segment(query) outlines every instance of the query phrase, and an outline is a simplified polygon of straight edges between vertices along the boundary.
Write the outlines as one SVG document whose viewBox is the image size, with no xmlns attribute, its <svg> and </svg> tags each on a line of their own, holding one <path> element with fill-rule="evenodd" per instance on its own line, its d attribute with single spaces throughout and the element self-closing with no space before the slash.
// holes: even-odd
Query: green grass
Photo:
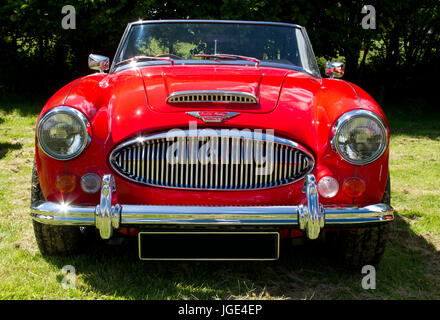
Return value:
<svg viewBox="0 0 440 320">
<path fill-rule="evenodd" d="M 275 262 L 221 263 L 208 263 L 142 262 L 138 260 L 133 242 L 120 247 L 97 243 L 84 254 L 46 259 L 41 256 L 35 242 L 29 212 L 30 179 L 33 156 L 35 122 L 43 102 L 24 103 L 14 102 L 0 102 L 0 299 L 214 299 L 218 298 L 253 299 L 440 299 L 440 193 L 438 185 L 440 178 L 440 112 L 424 113 L 418 102 L 408 103 L 406 107 L 387 105 L 385 109 L 392 129 L 390 166 L 391 170 L 392 205 L 397 209 L 397 220 L 392 226 L 391 240 L 377 271 L 376 290 L 365 291 L 361 287 L 362 275 L 360 271 L 348 271 L 336 265 L 319 242 L 293 248 L 283 248 L 281 260 Z M 76 268 L 75 289 L 63 289 L 62 282 L 64 276 L 62 269 L 67 264 Z"/>
</svg>

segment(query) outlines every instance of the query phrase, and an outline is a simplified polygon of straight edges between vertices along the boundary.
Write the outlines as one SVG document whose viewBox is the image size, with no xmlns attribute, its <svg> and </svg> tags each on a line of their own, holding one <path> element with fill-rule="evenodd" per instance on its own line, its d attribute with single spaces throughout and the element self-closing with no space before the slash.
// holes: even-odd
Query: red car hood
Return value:
<svg viewBox="0 0 440 320">
<path fill-rule="evenodd" d="M 169 66 L 150 68 L 142 68 L 141 72 L 145 85 L 148 104 L 153 111 L 162 112 L 177 112 L 188 111 L 188 109 L 233 110 L 240 110 L 245 112 L 258 113 L 263 113 L 272 111 L 276 106 L 282 84 L 288 71 L 284 69 L 272 69 L 269 74 L 264 68 L 245 66 L 232 67 L 230 66 L 211 66 Z M 175 105 L 171 105 L 167 103 L 167 98 L 170 94 L 182 91 L 192 91 L 194 90 L 208 90 L 235 91 L 249 93 L 254 95 L 259 99 L 259 104 L 241 105 L 234 105 L 222 103 L 191 103 Z"/>
<path fill-rule="evenodd" d="M 316 149 L 316 144 L 327 144 L 329 127 L 342 113 L 359 107 L 358 96 L 350 85 L 340 80 L 315 78 L 303 72 L 278 68 L 241 66 L 200 66 L 188 65 L 133 68 L 119 71 L 109 75 L 95 74 L 83 78 L 72 87 L 64 104 L 80 107 L 92 122 L 95 136 L 107 141 L 111 147 L 123 140 L 140 133 L 165 131 L 174 128 L 187 128 L 190 121 L 197 121 L 194 117 L 185 112 L 210 110 L 239 112 L 241 115 L 220 123 L 205 123 L 201 120 L 197 120 L 199 127 L 221 127 L 275 129 L 276 135 L 288 137 L 312 149 Z M 189 90 L 215 90 L 240 91 L 254 94 L 259 100 L 257 104 L 200 103 L 167 104 L 168 95 L 175 92 Z M 322 130 L 321 141 L 317 138 L 317 130 Z"/>
</svg>

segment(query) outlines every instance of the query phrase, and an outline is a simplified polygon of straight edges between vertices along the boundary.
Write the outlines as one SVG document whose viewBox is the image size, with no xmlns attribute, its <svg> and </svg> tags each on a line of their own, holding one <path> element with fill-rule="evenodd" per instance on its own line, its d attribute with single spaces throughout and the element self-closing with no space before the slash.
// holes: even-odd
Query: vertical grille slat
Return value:
<svg viewBox="0 0 440 320">
<path fill-rule="evenodd" d="M 130 176 L 131 174 L 131 148 L 128 148 L 127 153 L 127 171 Z"/>
<path fill-rule="evenodd" d="M 219 185 L 218 186 L 219 178 L 219 157 L 220 155 L 218 154 L 219 146 L 219 141 L 218 137 L 215 137 L 215 143 L 214 150 L 216 150 L 216 152 L 214 156 L 215 160 L 215 174 L 214 172 L 215 180 L 215 185 L 214 189 L 218 189 Z"/>
<path fill-rule="evenodd" d="M 175 142 L 174 140 L 170 142 L 170 148 L 169 159 L 167 159 L 168 164 L 169 162 L 170 169 L 170 173 L 169 177 L 170 183 L 168 184 L 172 187 L 174 187 L 174 175 L 175 163 L 174 165 L 175 157 L 175 153 L 171 151 L 174 149 L 171 149 L 175 146 Z"/>
<path fill-rule="evenodd" d="M 135 149 L 133 146 L 130 150 L 130 166 L 131 168 L 130 172 L 133 178 L 136 174 L 135 161 Z"/>
<path fill-rule="evenodd" d="M 226 146 L 225 141 L 226 139 L 223 137 L 221 137 L 220 157 L 220 188 L 223 188 L 223 169 L 225 162 L 224 156 L 225 144 Z"/>
<path fill-rule="evenodd" d="M 292 175 L 297 176 L 297 171 L 298 173 L 297 167 L 298 157 L 298 153 L 296 150 L 294 153 L 294 165 L 293 163 L 294 174 Z"/>
<path fill-rule="evenodd" d="M 186 154 L 185 143 L 185 138 L 180 138 L 179 141 L 179 172 L 180 174 L 179 185 L 182 189 L 184 185 L 184 170 Z"/>
<path fill-rule="evenodd" d="M 186 166 L 185 169 L 185 188 L 188 188 L 189 186 L 189 145 L 190 141 L 188 140 L 186 140 L 185 143 L 185 150 L 186 154 L 185 161 Z"/>
<path fill-rule="evenodd" d="M 201 158 L 199 158 L 198 164 L 197 168 L 198 166 L 200 169 L 200 186 L 201 188 L 205 188 L 205 180 L 206 176 L 207 176 L 205 172 L 207 170 L 204 170 L 206 166 L 204 163 L 205 161 L 205 156 L 202 152 L 201 154 Z M 204 141 L 203 140 L 202 145 L 206 142 Z"/>
<path fill-rule="evenodd" d="M 244 171 L 243 173 L 244 165 L 244 141 L 242 138 L 240 141 L 239 139 L 240 147 L 240 168 L 239 166 L 240 172 L 240 178 L 239 189 L 243 189 L 245 187 L 243 181 Z"/>
<path fill-rule="evenodd" d="M 234 189 L 238 189 L 239 187 L 238 183 L 239 175 L 240 154 L 240 147 L 239 140 L 238 138 L 234 138 L 234 169 L 235 173 L 234 176 L 235 178 Z"/>
<path fill-rule="evenodd" d="M 289 165 L 288 154 L 288 150 L 287 145 L 284 149 L 284 168 L 283 177 L 283 181 L 284 183 L 287 179 L 288 178 L 287 171 Z"/>
<path fill-rule="evenodd" d="M 228 185 L 230 189 L 233 189 L 233 182 L 234 178 L 233 174 L 234 166 L 234 156 L 233 152 L 234 148 L 234 142 L 232 137 L 229 142 L 230 142 L 230 146 L 231 146 L 229 154 L 230 154 L 229 169 L 229 176 Z"/>
<path fill-rule="evenodd" d="M 293 149 L 289 150 L 289 158 L 288 173 L 288 177 L 292 176 L 292 172 L 293 160 L 293 150 L 291 150 Z"/>
<path fill-rule="evenodd" d="M 245 190 L 260 189 L 281 186 L 299 180 L 313 168 L 314 162 L 311 155 L 300 149 L 294 144 L 279 143 L 275 140 L 267 141 L 250 137 L 243 137 L 235 135 L 197 136 L 187 131 L 185 136 L 180 135 L 169 138 L 162 136 L 157 136 L 153 138 L 137 139 L 123 145 L 112 152 L 110 161 L 114 169 L 129 179 L 147 185 L 187 189 L 238 190 Z"/>
<path fill-rule="evenodd" d="M 297 169 L 299 173 L 300 172 L 302 167 L 302 154 L 298 154 L 298 165 Z"/>
<path fill-rule="evenodd" d="M 164 140 L 162 140 L 160 146 L 161 144 L 161 155 L 160 159 L 161 165 L 160 169 L 161 173 L 161 185 L 166 186 L 166 180 L 165 171 L 166 173 L 165 164 L 165 160 L 166 162 L 165 155 L 165 149 L 166 151 L 165 144 L 166 144 Z"/>
<path fill-rule="evenodd" d="M 244 149 L 245 155 L 244 162 L 245 160 L 244 170 L 245 168 L 244 175 L 244 181 L 243 186 L 245 189 L 249 189 L 248 182 L 248 176 L 250 160 L 251 160 L 250 155 L 251 150 L 250 149 L 250 145 L 249 140 L 245 140 L 244 142 L 245 146 Z"/>
<path fill-rule="evenodd" d="M 151 152 L 151 173 L 151 182 L 152 184 L 156 184 L 155 175 L 155 154 L 156 146 L 154 141 L 152 141 Z"/>
<path fill-rule="evenodd" d="M 137 154 L 137 164 L 136 162 L 137 172 L 136 179 L 140 181 L 142 181 L 141 164 L 142 164 L 141 157 L 141 152 L 142 150 L 140 146 L 136 146 Z"/>
</svg>

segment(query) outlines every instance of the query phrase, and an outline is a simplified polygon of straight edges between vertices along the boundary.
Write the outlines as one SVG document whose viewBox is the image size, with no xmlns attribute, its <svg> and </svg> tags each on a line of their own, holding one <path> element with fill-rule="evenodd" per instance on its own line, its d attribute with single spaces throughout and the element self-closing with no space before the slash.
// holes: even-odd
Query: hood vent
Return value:
<svg viewBox="0 0 440 320">
<path fill-rule="evenodd" d="M 249 93 L 233 91 L 223 91 L 211 90 L 207 91 L 201 90 L 199 91 L 185 91 L 175 92 L 169 95 L 167 99 L 167 102 L 172 104 L 177 103 L 213 103 L 211 102 L 220 103 L 227 103 L 250 104 L 257 104 L 258 100 L 255 95 Z"/>
</svg>

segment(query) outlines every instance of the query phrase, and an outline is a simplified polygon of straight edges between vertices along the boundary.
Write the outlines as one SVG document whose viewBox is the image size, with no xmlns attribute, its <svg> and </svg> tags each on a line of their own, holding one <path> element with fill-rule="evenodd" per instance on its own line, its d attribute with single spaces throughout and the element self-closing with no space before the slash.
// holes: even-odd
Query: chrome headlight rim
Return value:
<svg viewBox="0 0 440 320">
<path fill-rule="evenodd" d="M 357 165 L 366 165 L 371 163 L 375 161 L 382 156 L 387 148 L 388 144 L 388 130 L 382 118 L 372 111 L 360 109 L 358 110 L 353 110 L 345 113 L 336 121 L 335 126 L 334 136 L 331 140 L 331 144 L 334 151 L 338 153 L 344 160 L 352 164 Z M 357 118 L 368 118 L 376 122 L 380 128 L 383 134 L 383 138 L 381 143 L 374 155 L 364 160 L 356 160 L 352 159 L 346 155 L 340 147 L 338 137 L 341 132 L 342 128 L 346 125 L 351 121 Z"/>
<path fill-rule="evenodd" d="M 58 106 L 46 112 L 40 119 L 37 126 L 37 138 L 38 144 L 41 149 L 45 154 L 51 158 L 58 160 L 70 160 L 79 156 L 90 143 L 91 138 L 88 132 L 88 128 L 89 122 L 83 113 L 76 109 L 72 107 L 61 105 L 63 106 Z M 67 155 L 63 155 L 57 154 L 48 149 L 45 143 L 41 143 L 40 136 L 41 138 L 41 131 L 44 123 L 51 117 L 56 114 L 67 114 L 76 118 L 80 123 L 84 134 L 85 140 L 80 148 L 75 152 L 71 154 Z"/>
</svg>

